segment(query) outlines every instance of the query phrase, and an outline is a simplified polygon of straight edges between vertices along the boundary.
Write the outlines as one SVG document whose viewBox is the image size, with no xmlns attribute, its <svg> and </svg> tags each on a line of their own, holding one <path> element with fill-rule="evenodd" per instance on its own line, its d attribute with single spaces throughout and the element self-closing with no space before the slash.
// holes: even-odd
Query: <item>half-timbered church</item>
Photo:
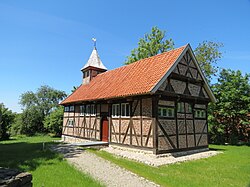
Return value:
<svg viewBox="0 0 250 187">
<path fill-rule="evenodd" d="M 196 149 L 208 148 L 208 138 L 207 107 L 209 102 L 214 102 L 215 98 L 197 62 L 193 52 L 189 44 L 182 47 L 126 65 L 116 69 L 107 71 L 98 54 L 95 46 L 89 59 L 82 69 L 82 84 L 60 104 L 64 106 L 63 135 L 63 141 L 80 141 L 84 139 L 107 142 L 111 144 L 149 150 L 156 154 Z"/>
</svg>

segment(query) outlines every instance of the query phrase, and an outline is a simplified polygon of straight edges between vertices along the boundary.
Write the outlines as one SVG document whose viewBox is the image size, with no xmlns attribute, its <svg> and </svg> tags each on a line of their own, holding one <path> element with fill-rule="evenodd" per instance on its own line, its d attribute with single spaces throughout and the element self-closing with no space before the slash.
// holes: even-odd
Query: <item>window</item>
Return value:
<svg viewBox="0 0 250 187">
<path fill-rule="evenodd" d="M 86 105 L 86 115 L 90 115 L 91 111 L 90 113 L 91 109 L 90 105 Z"/>
<path fill-rule="evenodd" d="M 129 103 L 122 103 L 121 106 L 121 116 L 125 117 L 129 117 L 130 115 L 130 107 Z"/>
<path fill-rule="evenodd" d="M 95 106 L 93 103 L 92 105 L 89 106 L 91 106 L 90 113 L 92 116 L 96 115 Z"/>
<path fill-rule="evenodd" d="M 115 117 L 119 117 L 120 115 L 120 104 L 113 104 L 112 107 L 112 116 Z"/>
<path fill-rule="evenodd" d="M 80 116 L 84 116 L 85 114 L 85 106 L 83 105 L 81 106 L 80 107 Z"/>
<path fill-rule="evenodd" d="M 69 119 L 67 123 L 67 126 L 72 127 L 74 124 L 74 120 L 73 119 Z"/>
<path fill-rule="evenodd" d="M 74 111 L 74 106 L 70 106 L 69 111 L 72 112 Z"/>
<path fill-rule="evenodd" d="M 122 105 L 118 104 L 113 104 L 112 107 L 112 117 L 121 117 L 119 116 L 125 117 L 129 117 L 130 115 L 130 104 L 128 103 L 122 103 L 120 104 Z M 121 108 L 119 107 L 121 106 Z"/>
<path fill-rule="evenodd" d="M 192 113 L 192 106 L 189 102 L 188 104 L 187 113 Z"/>
<path fill-rule="evenodd" d="M 201 109 L 196 109 L 195 112 L 195 117 L 198 118 L 206 118 L 206 111 Z"/>
<path fill-rule="evenodd" d="M 174 117 L 174 108 L 166 107 L 159 107 L 158 109 L 158 113 L 159 117 Z"/>
<path fill-rule="evenodd" d="M 184 113 L 184 102 L 181 102 L 177 104 L 177 112 Z"/>
<path fill-rule="evenodd" d="M 168 117 L 174 117 L 174 108 L 168 108 Z"/>
<path fill-rule="evenodd" d="M 66 106 L 64 109 L 65 112 L 68 112 L 69 110 L 69 106 Z"/>
<path fill-rule="evenodd" d="M 87 106 L 83 109 L 85 109 L 84 114 L 88 116 L 91 115 L 91 116 L 95 116 L 96 115 L 96 111 L 95 106 L 94 104 L 90 105 L 85 105 Z"/>
<path fill-rule="evenodd" d="M 65 112 L 73 112 L 74 110 L 74 106 L 66 106 L 64 109 Z"/>
</svg>

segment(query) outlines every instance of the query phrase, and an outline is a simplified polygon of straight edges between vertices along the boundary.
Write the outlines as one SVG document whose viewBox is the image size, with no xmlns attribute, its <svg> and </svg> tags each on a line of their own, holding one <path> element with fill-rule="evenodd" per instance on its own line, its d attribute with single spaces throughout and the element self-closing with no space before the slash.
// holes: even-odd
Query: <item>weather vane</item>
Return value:
<svg viewBox="0 0 250 187">
<path fill-rule="evenodd" d="M 92 38 L 92 41 L 94 42 L 94 46 L 96 49 L 96 38 Z"/>
</svg>

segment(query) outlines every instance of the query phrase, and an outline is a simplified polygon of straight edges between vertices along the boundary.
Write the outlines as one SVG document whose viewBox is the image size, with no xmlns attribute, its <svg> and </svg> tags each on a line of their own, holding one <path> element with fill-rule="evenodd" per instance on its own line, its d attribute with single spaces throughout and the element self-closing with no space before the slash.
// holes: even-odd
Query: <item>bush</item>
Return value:
<svg viewBox="0 0 250 187">
<path fill-rule="evenodd" d="M 20 116 L 16 121 L 16 123 L 13 128 L 14 131 L 14 127 L 17 133 L 24 134 L 30 136 L 31 136 L 38 132 L 44 132 L 44 129 L 42 121 L 43 121 L 43 116 L 37 107 L 31 107 L 29 108 L 24 110 L 22 114 L 20 114 Z"/>
<path fill-rule="evenodd" d="M 51 115 L 46 116 L 44 122 L 44 127 L 46 128 L 47 132 L 50 132 L 56 135 L 56 136 L 60 136 L 62 132 L 63 118 L 63 113 L 64 111 L 62 106 L 60 106 L 54 110 L 49 114 Z"/>
<path fill-rule="evenodd" d="M 213 143 L 229 143 L 235 145 L 242 141 L 246 143 L 249 138 L 248 130 L 250 122 L 248 116 L 250 112 L 250 83 L 249 85 L 250 74 L 241 75 L 243 74 L 239 71 L 235 71 L 223 69 L 220 73 L 217 83 L 212 86 L 212 89 L 217 101 L 216 103 L 210 103 L 208 108 L 209 112 L 209 129 L 210 141 Z"/>
<path fill-rule="evenodd" d="M 225 144 L 225 139 L 223 125 L 221 124 L 209 123 L 208 126 L 208 131 L 209 143 L 218 144 Z"/>
<path fill-rule="evenodd" d="M 15 113 L 14 113 L 10 110 L 3 105 L 5 104 L 0 103 L 0 140 L 4 140 L 9 139 L 10 134 L 9 133 L 9 129 L 14 120 L 15 116 Z"/>
</svg>

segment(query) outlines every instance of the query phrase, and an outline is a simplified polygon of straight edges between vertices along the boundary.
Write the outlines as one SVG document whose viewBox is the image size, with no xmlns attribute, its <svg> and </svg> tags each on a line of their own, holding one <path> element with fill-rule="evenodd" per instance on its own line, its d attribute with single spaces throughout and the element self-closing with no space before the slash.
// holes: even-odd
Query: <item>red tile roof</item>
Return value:
<svg viewBox="0 0 250 187">
<path fill-rule="evenodd" d="M 119 68 L 112 70 L 99 74 L 91 80 L 89 84 L 85 85 L 81 85 L 78 89 L 66 98 L 61 104 L 66 104 L 75 102 L 86 101 L 91 101 L 95 100 L 115 98 L 136 95 L 149 94 L 155 86 L 162 78 L 175 62 L 183 51 L 186 46 L 185 46 L 154 56 L 140 60 L 129 65 L 123 66 Z"/>
</svg>

